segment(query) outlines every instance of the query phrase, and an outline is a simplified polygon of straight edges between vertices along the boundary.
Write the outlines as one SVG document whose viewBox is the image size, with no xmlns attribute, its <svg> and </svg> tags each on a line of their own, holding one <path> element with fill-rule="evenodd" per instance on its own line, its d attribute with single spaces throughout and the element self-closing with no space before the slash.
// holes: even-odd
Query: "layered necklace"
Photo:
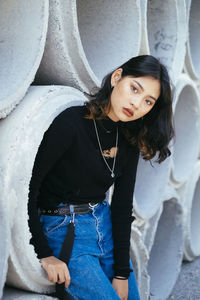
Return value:
<svg viewBox="0 0 200 300">
<path fill-rule="evenodd" d="M 112 169 L 111 169 L 104 156 L 103 153 L 100 141 L 98 132 L 95 119 L 93 119 L 95 129 L 98 142 L 101 153 L 104 161 L 111 173 L 111 177 L 114 178 L 115 176 L 114 171 L 116 159 L 116 155 L 117 157 L 116 152 L 114 157 L 113 164 Z M 118 125 L 117 127 L 116 140 L 116 144 L 115 148 L 117 152 L 118 140 Z M 109 131 L 102 125 L 106 131 L 107 133 L 111 133 L 111 131 Z"/>
</svg>

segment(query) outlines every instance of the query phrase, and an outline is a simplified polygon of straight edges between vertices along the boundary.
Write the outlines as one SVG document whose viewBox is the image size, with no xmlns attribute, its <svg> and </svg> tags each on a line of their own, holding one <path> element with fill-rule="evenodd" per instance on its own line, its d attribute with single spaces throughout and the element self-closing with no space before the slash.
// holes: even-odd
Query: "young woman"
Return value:
<svg viewBox="0 0 200 300">
<path fill-rule="evenodd" d="M 90 100 L 81 105 L 67 108 L 56 117 L 44 135 L 35 160 L 30 186 L 28 209 L 30 230 L 32 234 L 31 242 L 43 267 L 46 271 L 50 281 L 58 284 L 65 283 L 65 288 L 72 299 L 97 300 L 136 300 L 140 299 L 133 267 L 129 255 L 131 224 L 134 219 L 132 215 L 132 203 L 139 152 L 145 160 L 151 160 L 157 153 L 159 164 L 171 154 L 168 145 L 174 133 L 172 123 L 172 103 L 170 83 L 166 68 L 155 58 L 149 54 L 132 58 L 109 74 L 103 79 L 101 89 L 94 95 L 90 95 Z M 59 259 L 61 248 L 71 221 L 75 223 L 75 238 L 70 260 L 68 265 Z M 105 199 L 105 193 L 114 182 L 111 206 Z"/>
</svg>

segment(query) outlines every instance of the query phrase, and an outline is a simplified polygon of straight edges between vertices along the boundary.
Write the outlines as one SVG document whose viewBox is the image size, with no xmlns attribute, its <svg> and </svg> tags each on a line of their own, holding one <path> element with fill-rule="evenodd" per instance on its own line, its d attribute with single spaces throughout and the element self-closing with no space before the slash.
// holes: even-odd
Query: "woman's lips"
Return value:
<svg viewBox="0 0 200 300">
<path fill-rule="evenodd" d="M 127 108 L 123 108 L 123 112 L 129 117 L 132 117 L 133 115 L 133 111 L 132 110 Z"/>
</svg>

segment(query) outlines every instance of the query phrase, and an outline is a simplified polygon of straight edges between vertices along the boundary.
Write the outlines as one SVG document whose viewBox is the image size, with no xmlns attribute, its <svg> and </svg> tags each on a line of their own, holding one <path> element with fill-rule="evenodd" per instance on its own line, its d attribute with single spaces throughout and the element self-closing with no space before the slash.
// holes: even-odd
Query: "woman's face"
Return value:
<svg viewBox="0 0 200 300">
<path fill-rule="evenodd" d="M 108 114 L 109 118 L 116 122 L 120 120 L 126 122 L 135 120 L 140 118 L 147 114 L 151 110 L 155 104 L 160 94 L 160 84 L 159 80 L 149 76 L 138 77 L 126 76 L 121 78 L 122 69 L 120 68 L 113 72 L 111 79 L 111 86 L 114 86 L 110 97 L 110 101 L 111 105 L 110 110 Z"/>
</svg>

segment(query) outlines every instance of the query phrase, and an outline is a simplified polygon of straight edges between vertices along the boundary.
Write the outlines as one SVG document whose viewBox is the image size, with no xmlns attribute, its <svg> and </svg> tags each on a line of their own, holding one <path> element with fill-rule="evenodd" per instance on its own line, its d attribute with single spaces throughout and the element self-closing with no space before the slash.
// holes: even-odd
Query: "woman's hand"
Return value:
<svg viewBox="0 0 200 300">
<path fill-rule="evenodd" d="M 65 282 L 65 287 L 68 287 L 70 283 L 70 276 L 68 268 L 66 264 L 62 261 L 53 256 L 51 256 L 44 258 L 40 259 L 40 261 L 43 267 L 47 273 L 48 275 L 48 280 L 54 283 L 56 283 L 56 282 L 60 284 Z"/>
<path fill-rule="evenodd" d="M 122 280 L 114 278 L 113 277 L 112 284 L 113 288 L 114 288 L 121 300 L 127 300 L 128 298 L 128 279 L 126 280 Z"/>
</svg>

